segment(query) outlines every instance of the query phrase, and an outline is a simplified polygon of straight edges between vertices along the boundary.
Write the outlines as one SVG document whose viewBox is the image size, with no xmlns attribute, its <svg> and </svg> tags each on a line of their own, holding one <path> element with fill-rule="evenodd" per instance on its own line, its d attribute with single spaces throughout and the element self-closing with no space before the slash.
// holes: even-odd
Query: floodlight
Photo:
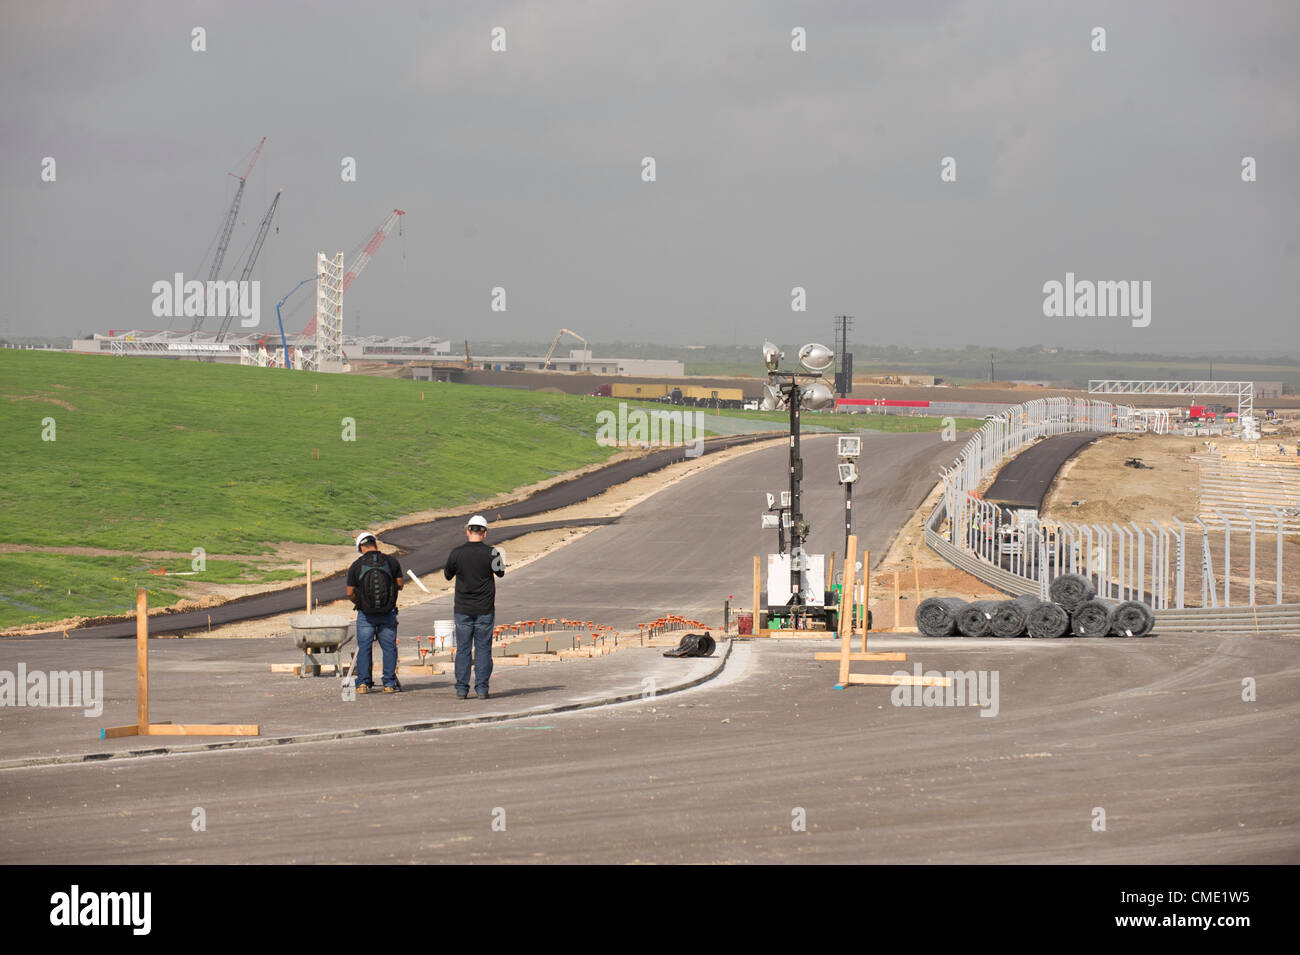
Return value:
<svg viewBox="0 0 1300 955">
<path fill-rule="evenodd" d="M 769 341 L 765 340 L 762 347 L 763 357 L 765 365 L 769 371 L 775 371 L 784 355 L 775 344 Z"/>
<path fill-rule="evenodd" d="M 783 527 L 788 528 L 792 526 L 792 518 L 790 513 L 788 510 L 781 513 L 781 523 Z"/>
<path fill-rule="evenodd" d="M 779 517 L 775 514 L 763 514 L 761 517 L 761 527 L 764 529 L 777 528 L 779 525 Z"/>
<path fill-rule="evenodd" d="M 853 461 L 843 462 L 838 464 L 839 480 L 840 484 L 850 484 L 855 483 L 858 477 L 856 465 Z"/>
<path fill-rule="evenodd" d="M 760 407 L 763 410 L 780 410 L 786 406 L 785 399 L 780 390 L 768 384 L 763 384 L 763 398 Z"/>
<path fill-rule="evenodd" d="M 831 390 L 824 382 L 814 381 L 801 387 L 802 405 L 811 410 L 818 410 L 834 405 L 835 397 Z"/>
<path fill-rule="evenodd" d="M 810 371 L 821 372 L 831 367 L 834 361 L 834 352 L 825 346 L 817 343 L 810 343 L 803 346 L 799 352 L 799 359 L 801 364 Z"/>
<path fill-rule="evenodd" d="M 775 495 L 770 492 L 766 492 L 766 500 L 768 509 L 773 509 L 775 502 Z"/>
<path fill-rule="evenodd" d="M 861 440 L 860 436 L 839 436 L 837 440 L 837 454 L 841 457 L 856 457 L 860 455 L 861 451 Z"/>
<path fill-rule="evenodd" d="M 791 506 L 791 495 L 789 491 L 780 491 L 780 500 L 781 506 L 787 508 Z"/>
</svg>

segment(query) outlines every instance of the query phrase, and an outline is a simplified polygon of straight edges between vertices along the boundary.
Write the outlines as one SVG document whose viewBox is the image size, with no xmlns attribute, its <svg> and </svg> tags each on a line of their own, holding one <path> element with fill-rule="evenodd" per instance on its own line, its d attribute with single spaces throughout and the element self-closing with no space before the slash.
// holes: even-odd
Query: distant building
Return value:
<svg viewBox="0 0 1300 955">
<path fill-rule="evenodd" d="M 1279 398 L 1283 397 L 1284 382 L 1278 381 L 1256 381 L 1254 384 L 1254 394 L 1255 398 Z"/>
</svg>

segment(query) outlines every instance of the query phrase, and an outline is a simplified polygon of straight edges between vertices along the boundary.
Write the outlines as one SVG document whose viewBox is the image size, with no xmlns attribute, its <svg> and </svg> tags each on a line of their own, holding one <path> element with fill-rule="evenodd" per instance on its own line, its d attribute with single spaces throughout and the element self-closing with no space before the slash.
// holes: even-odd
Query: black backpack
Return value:
<svg viewBox="0 0 1300 955">
<path fill-rule="evenodd" d="M 395 609 L 397 598 L 397 585 L 386 556 L 378 551 L 373 551 L 361 556 L 362 567 L 356 589 L 358 608 L 364 613 L 372 615 L 386 615 Z"/>
</svg>

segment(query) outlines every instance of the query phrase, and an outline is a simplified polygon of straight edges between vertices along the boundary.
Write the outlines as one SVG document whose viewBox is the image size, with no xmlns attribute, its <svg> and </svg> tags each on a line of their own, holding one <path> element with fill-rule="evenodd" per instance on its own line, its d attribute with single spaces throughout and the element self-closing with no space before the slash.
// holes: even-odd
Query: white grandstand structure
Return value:
<svg viewBox="0 0 1300 955">
<path fill-rule="evenodd" d="M 192 333 L 167 330 L 115 330 L 107 335 L 95 334 L 92 338 L 73 341 L 72 351 L 81 353 L 183 359 L 203 358 L 218 362 L 277 367 L 284 367 L 284 350 L 278 334 L 230 335 L 218 342 L 216 334 Z M 423 338 L 366 336 L 361 337 L 343 335 L 341 353 L 343 362 L 371 361 L 397 363 L 452 361 L 463 362 L 463 356 L 452 355 L 450 341 L 432 336 Z M 290 339 L 288 345 L 290 363 L 294 368 L 315 367 L 315 343 Z"/>
</svg>

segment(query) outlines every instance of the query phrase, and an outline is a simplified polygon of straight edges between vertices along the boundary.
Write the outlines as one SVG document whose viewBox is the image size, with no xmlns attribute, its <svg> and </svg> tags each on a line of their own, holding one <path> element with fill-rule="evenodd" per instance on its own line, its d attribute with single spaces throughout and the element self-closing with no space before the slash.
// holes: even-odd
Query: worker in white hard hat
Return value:
<svg viewBox="0 0 1300 955">
<path fill-rule="evenodd" d="M 379 552 L 377 537 L 369 531 L 357 535 L 356 546 L 359 556 L 349 568 L 346 580 L 346 593 L 357 609 L 356 631 L 357 649 L 355 685 L 357 694 L 365 694 L 371 691 L 372 645 L 377 638 L 381 646 L 383 693 L 401 692 L 401 687 L 396 675 L 397 651 L 397 593 L 404 585 L 403 572 L 397 557 Z"/>
<path fill-rule="evenodd" d="M 468 699 L 471 663 L 474 669 L 476 698 L 485 700 L 489 698 L 489 682 L 493 667 L 491 652 L 495 613 L 495 577 L 504 577 L 504 557 L 497 548 L 490 547 L 485 543 L 488 527 L 486 519 L 478 513 L 467 521 L 465 529 L 467 541 L 450 552 L 444 570 L 445 579 L 456 581 L 454 611 L 456 634 L 455 676 L 457 698 Z"/>
</svg>

